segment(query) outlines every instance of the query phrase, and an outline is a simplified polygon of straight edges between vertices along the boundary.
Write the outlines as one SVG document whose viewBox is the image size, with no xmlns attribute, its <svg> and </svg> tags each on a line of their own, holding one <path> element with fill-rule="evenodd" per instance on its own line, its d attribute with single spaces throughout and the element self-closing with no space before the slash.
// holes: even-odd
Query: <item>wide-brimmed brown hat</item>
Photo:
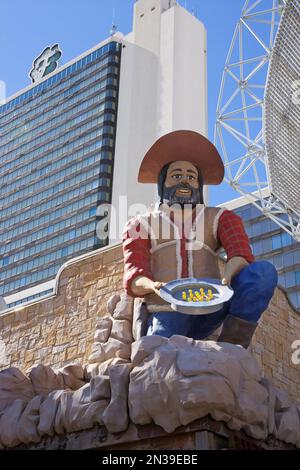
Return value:
<svg viewBox="0 0 300 470">
<path fill-rule="evenodd" d="M 215 146 L 204 136 L 196 132 L 188 130 L 178 130 L 165 135 L 158 139 L 147 152 L 141 164 L 138 177 L 138 182 L 143 183 L 157 183 L 161 169 L 167 164 L 177 161 L 187 161 L 195 165 L 201 172 L 204 184 L 217 185 L 223 181 L 224 175 L 224 166 L 221 158 Z"/>
</svg>

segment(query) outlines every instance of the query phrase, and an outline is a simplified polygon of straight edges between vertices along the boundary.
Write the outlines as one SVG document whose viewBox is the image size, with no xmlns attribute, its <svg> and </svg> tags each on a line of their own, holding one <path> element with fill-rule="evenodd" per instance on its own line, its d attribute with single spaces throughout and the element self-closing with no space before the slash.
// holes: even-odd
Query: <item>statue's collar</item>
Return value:
<svg viewBox="0 0 300 470">
<path fill-rule="evenodd" d="M 153 204 L 149 207 L 148 214 L 151 213 L 161 214 L 171 220 L 174 220 L 176 213 L 176 209 L 172 208 L 168 204 L 164 203 L 156 202 L 158 203 Z M 197 204 L 197 205 L 192 211 L 187 211 L 184 218 L 187 220 L 192 216 L 192 220 L 194 220 L 203 213 L 205 208 L 205 204 Z M 181 219 L 183 214 L 182 213 L 182 209 L 180 208 L 178 209 L 177 209 Z"/>
</svg>

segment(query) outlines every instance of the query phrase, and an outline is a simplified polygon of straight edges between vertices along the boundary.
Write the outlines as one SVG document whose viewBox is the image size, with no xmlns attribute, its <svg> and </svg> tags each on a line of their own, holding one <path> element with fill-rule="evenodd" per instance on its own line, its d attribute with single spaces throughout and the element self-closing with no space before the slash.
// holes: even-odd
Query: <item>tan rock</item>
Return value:
<svg viewBox="0 0 300 470">
<path fill-rule="evenodd" d="M 27 402 L 21 399 L 17 399 L 5 409 L 0 416 L 0 441 L 2 445 L 9 448 L 13 448 L 21 443 L 17 431 L 18 423 L 26 406 Z"/>
<path fill-rule="evenodd" d="M 266 390 L 259 382 L 261 376 L 258 365 L 249 352 L 237 346 L 224 343 L 220 345 L 211 341 L 196 341 L 180 336 L 175 336 L 169 339 L 153 337 L 145 337 L 133 344 L 132 351 L 132 358 L 135 366 L 131 373 L 129 389 L 129 408 L 131 420 L 136 424 L 147 424 L 152 420 L 169 432 L 173 432 L 178 426 L 187 424 L 209 414 L 214 418 L 226 421 L 229 427 L 236 430 L 244 430 L 251 436 L 261 439 L 266 437 L 268 433 L 268 394 Z"/>
<path fill-rule="evenodd" d="M 120 300 L 121 298 L 119 294 L 113 294 L 109 299 L 107 303 L 107 309 L 110 314 L 113 315 L 114 312 L 117 304 Z"/>
<path fill-rule="evenodd" d="M 132 322 L 133 318 L 133 305 L 134 299 L 126 294 L 122 294 L 119 301 L 118 302 L 115 307 L 113 313 L 113 317 L 118 320 L 127 320 Z"/>
<path fill-rule="evenodd" d="M 108 339 L 110 335 L 112 327 L 112 318 L 107 316 L 102 318 L 97 326 L 97 328 L 94 337 L 95 341 L 103 343 L 107 342 Z"/>
<path fill-rule="evenodd" d="M 87 384 L 74 392 L 68 391 L 64 391 L 59 400 L 59 405 L 56 413 L 54 429 L 57 434 L 62 434 L 66 432 L 74 432 L 92 428 L 96 424 L 103 424 L 102 419 L 102 415 L 108 404 L 108 400 L 104 400 L 92 402 L 91 399 L 91 391 L 90 384 Z"/>
<path fill-rule="evenodd" d="M 111 389 L 109 376 L 103 375 L 100 375 L 93 377 L 90 382 L 90 387 L 91 401 L 97 401 L 111 397 Z"/>
<path fill-rule="evenodd" d="M 300 421 L 298 413 L 297 407 L 291 400 L 289 396 L 286 391 L 276 388 L 275 391 L 275 430 L 274 434 L 276 438 L 295 445 L 299 446 L 300 442 Z"/>
<path fill-rule="evenodd" d="M 31 381 L 35 394 L 38 395 L 47 396 L 51 392 L 57 390 L 61 390 L 65 388 L 63 379 L 62 375 L 58 376 L 53 370 L 50 366 L 45 366 L 39 363 L 39 365 L 32 367 L 29 373 L 29 377 Z"/>
<path fill-rule="evenodd" d="M 85 383 L 84 372 L 84 368 L 79 364 L 70 364 L 66 366 L 65 366 L 57 371 L 57 375 L 59 378 L 62 377 L 64 384 L 64 388 L 67 389 L 76 390 L 82 387 Z"/>
<path fill-rule="evenodd" d="M 40 364 L 40 365 L 32 367 L 29 373 L 29 377 L 31 380 L 35 394 L 46 396 L 52 391 L 68 389 L 75 390 L 79 388 L 85 384 L 84 377 L 84 371 L 81 365 L 75 364 L 68 365 L 62 368 L 57 371 L 53 371 L 51 367 Z"/>
<path fill-rule="evenodd" d="M 168 339 L 163 337 L 157 336 L 147 336 L 138 340 L 132 344 L 131 349 L 131 361 L 133 365 L 138 365 L 157 348 L 164 344 L 168 343 Z"/>
<path fill-rule="evenodd" d="M 132 343 L 133 339 L 132 334 L 132 323 L 127 320 L 118 320 L 114 319 L 112 328 L 111 333 L 111 338 L 114 338 L 124 343 Z"/>
<path fill-rule="evenodd" d="M 90 364 L 85 367 L 85 380 L 89 381 L 90 380 L 94 377 L 101 375 L 106 376 L 110 375 L 109 374 L 109 370 L 112 365 L 128 363 L 128 360 L 123 359 L 119 358 L 112 358 L 107 360 L 102 363 L 94 363 Z"/>
<path fill-rule="evenodd" d="M 21 443 L 27 444 L 32 443 L 36 443 L 40 441 L 41 437 L 38 431 L 38 426 L 40 418 L 40 407 L 43 402 L 45 398 L 41 396 L 36 396 L 28 403 L 23 412 L 17 425 L 16 430 L 18 438 Z"/>
<path fill-rule="evenodd" d="M 31 381 L 18 369 L 14 367 L 11 367 L 0 372 L 0 412 L 6 408 L 10 405 L 17 399 L 22 400 L 27 403 L 33 398 L 34 394 L 34 390 Z"/>
<path fill-rule="evenodd" d="M 60 398 L 63 393 L 66 393 L 62 390 L 58 390 L 60 391 L 55 391 L 50 393 L 43 402 L 40 407 L 40 418 L 38 426 L 38 433 L 42 436 L 46 435 L 49 436 L 54 436 L 54 425 L 55 421 Z"/>
<path fill-rule="evenodd" d="M 118 364 L 110 367 L 109 373 L 111 392 L 111 399 L 109 404 L 103 413 L 102 419 L 108 431 L 114 433 L 125 431 L 127 428 L 129 423 L 128 410 L 128 393 L 129 375 L 132 368 L 131 364 Z"/>
<path fill-rule="evenodd" d="M 93 345 L 92 353 L 89 359 L 89 363 L 92 364 L 97 362 L 100 363 L 112 358 L 117 357 L 124 359 L 130 359 L 131 346 L 130 344 L 126 344 L 114 338 L 110 338 L 107 343 L 99 343 L 95 342 Z"/>
<path fill-rule="evenodd" d="M 260 382 L 260 384 L 264 386 L 264 387 L 267 391 L 268 397 L 268 434 L 275 435 L 276 431 L 275 418 L 275 411 L 276 393 L 276 389 L 272 383 L 267 379 L 266 378 L 262 378 Z"/>
<path fill-rule="evenodd" d="M 134 340 L 138 340 L 142 337 L 146 336 L 147 332 L 147 326 L 149 315 L 146 305 L 143 301 L 142 299 L 136 298 L 133 303 L 133 308 L 132 331 Z"/>
</svg>

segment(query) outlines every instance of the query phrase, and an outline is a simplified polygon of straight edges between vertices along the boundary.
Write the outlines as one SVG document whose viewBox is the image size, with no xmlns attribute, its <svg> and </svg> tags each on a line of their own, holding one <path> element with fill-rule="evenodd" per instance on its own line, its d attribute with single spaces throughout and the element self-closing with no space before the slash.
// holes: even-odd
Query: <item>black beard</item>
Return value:
<svg viewBox="0 0 300 470">
<path fill-rule="evenodd" d="M 169 206 L 173 206 L 174 204 L 178 204 L 183 208 L 186 204 L 190 205 L 194 208 L 197 204 L 201 204 L 201 197 L 200 190 L 194 188 L 189 185 L 184 184 L 180 183 L 181 184 L 168 188 L 164 185 L 163 195 L 163 199 Z M 188 197 L 180 197 L 175 194 L 178 189 L 188 189 L 191 191 L 191 195 Z"/>
</svg>

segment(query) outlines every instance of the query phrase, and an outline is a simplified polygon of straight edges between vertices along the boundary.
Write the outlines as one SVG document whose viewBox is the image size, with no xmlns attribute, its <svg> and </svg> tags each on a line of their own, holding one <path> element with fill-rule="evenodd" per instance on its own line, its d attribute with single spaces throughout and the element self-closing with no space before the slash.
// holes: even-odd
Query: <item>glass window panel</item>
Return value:
<svg viewBox="0 0 300 470">
<path fill-rule="evenodd" d="M 286 287 L 286 279 L 284 275 L 279 275 L 278 277 L 278 281 L 279 285 L 283 286 L 281 287 Z"/>
<path fill-rule="evenodd" d="M 258 241 L 253 244 L 254 255 L 260 255 L 264 252 L 263 248 L 263 244 L 262 241 Z"/>
<path fill-rule="evenodd" d="M 296 264 L 300 263 L 300 250 L 297 250 L 293 252 L 294 262 L 294 264 Z"/>
<path fill-rule="evenodd" d="M 284 232 L 281 234 L 282 246 L 288 246 L 292 244 L 292 239 L 290 235 L 288 233 Z"/>
<path fill-rule="evenodd" d="M 278 235 L 276 235 L 272 237 L 272 248 L 273 250 L 278 249 L 282 247 L 282 243 L 281 236 L 280 234 Z"/>
<path fill-rule="evenodd" d="M 294 306 L 298 306 L 299 305 L 298 302 L 298 297 L 297 292 L 292 292 L 294 293 L 289 293 L 289 295 L 288 296 L 291 302 Z"/>
<path fill-rule="evenodd" d="M 294 263 L 294 255 L 291 251 L 291 253 L 287 253 L 283 254 L 283 263 L 284 267 L 288 267 L 293 265 Z"/>
<path fill-rule="evenodd" d="M 283 266 L 283 259 L 282 254 L 277 254 L 279 255 L 275 255 L 273 259 L 274 259 L 274 264 L 277 269 L 281 269 Z"/>
<path fill-rule="evenodd" d="M 269 237 L 268 239 L 264 239 L 262 242 L 263 246 L 263 252 L 266 253 L 270 252 L 272 249 L 272 241 Z"/>
<path fill-rule="evenodd" d="M 288 272 L 284 274 L 285 278 L 285 287 L 288 288 L 292 287 L 296 285 L 296 281 L 295 272 Z"/>
<path fill-rule="evenodd" d="M 9 257 L 4 257 L 2 260 L 2 266 L 7 266 L 9 263 Z"/>
</svg>

